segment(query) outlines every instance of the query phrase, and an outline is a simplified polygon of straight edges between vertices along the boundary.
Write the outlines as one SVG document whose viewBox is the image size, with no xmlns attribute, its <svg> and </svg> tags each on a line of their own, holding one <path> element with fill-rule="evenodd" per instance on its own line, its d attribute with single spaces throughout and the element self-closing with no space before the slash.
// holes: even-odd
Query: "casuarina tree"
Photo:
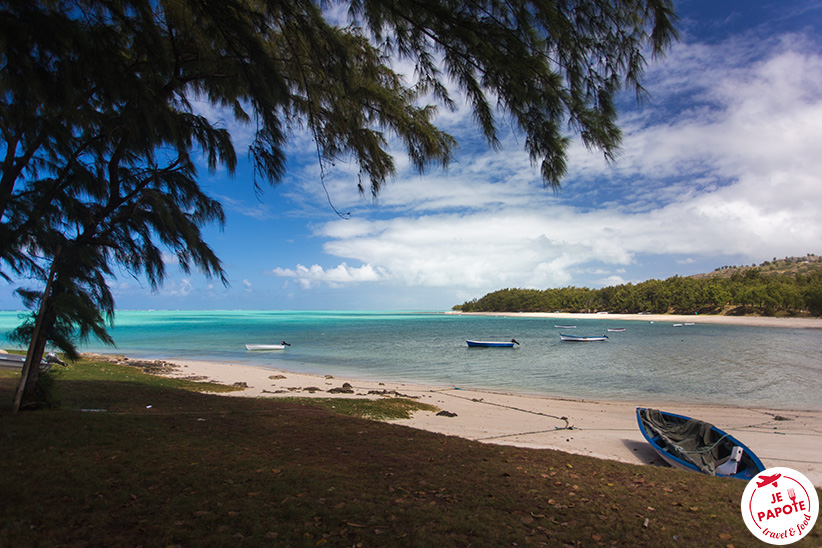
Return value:
<svg viewBox="0 0 822 548">
<path fill-rule="evenodd" d="M 396 168 L 388 143 L 397 139 L 419 171 L 433 164 L 447 165 L 457 142 L 435 125 L 437 108 L 453 108 L 460 93 L 470 101 L 478 126 L 491 146 L 496 146 L 500 116 L 513 121 L 524 136 L 524 145 L 547 185 L 557 189 L 566 171 L 566 149 L 573 136 L 612 159 L 621 142 L 614 99 L 626 87 L 640 94 L 646 55 L 661 55 L 676 37 L 671 0 L 414 1 L 356 0 L 350 2 L 295 0 L 0 0 L 0 274 L 10 279 L 29 277 L 40 286 L 20 293 L 36 312 L 16 333 L 30 336 L 28 363 L 37 363 L 49 341 L 72 355 L 78 335 L 105 339 L 115 305 L 108 285 L 119 266 L 157 286 L 164 278 L 163 250 L 177 255 L 181 266 L 224 279 L 223 267 L 199 232 L 205 224 L 224 220 L 220 204 L 203 193 L 194 160 L 203 154 L 211 168 L 235 169 L 238 152 L 227 129 L 199 114 L 192 100 L 206 101 L 237 122 L 247 124 L 255 135 L 248 149 L 257 185 L 278 184 L 286 172 L 286 146 L 297 131 L 306 129 L 315 141 L 321 162 L 347 158 L 360 167 L 353 187 L 376 196 Z M 411 61 L 416 71 L 412 82 L 391 67 L 394 60 Z M 36 366 L 20 385 L 30 394 L 36 385 Z"/>
</svg>

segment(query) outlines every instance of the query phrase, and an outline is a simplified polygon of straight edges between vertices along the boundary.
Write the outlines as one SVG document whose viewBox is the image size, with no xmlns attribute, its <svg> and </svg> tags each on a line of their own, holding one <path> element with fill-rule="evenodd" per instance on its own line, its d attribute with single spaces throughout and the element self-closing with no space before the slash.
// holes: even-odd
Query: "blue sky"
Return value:
<svg viewBox="0 0 822 548">
<path fill-rule="evenodd" d="M 465 103 L 455 112 L 441 111 L 436 122 L 461 143 L 449 169 L 415 173 L 400 152 L 397 157 L 398 172 L 375 201 L 358 195 L 356 168 L 341 161 L 326 171 L 326 184 L 333 207 L 351 216 L 342 220 L 332 209 L 321 184 L 315 146 L 305 134 L 293 135 L 288 173 L 281 185 L 255 194 L 247 164 L 242 164 L 236 174 L 200 172 L 203 187 L 224 204 L 227 216 L 225 229 L 207 228 L 207 239 L 224 262 L 230 287 L 195 273 L 186 276 L 171 262 L 166 283 L 154 294 L 145 282 L 124 273 L 112 282 L 118 309 L 286 309 L 441 310 L 504 287 L 602 286 L 709 271 L 727 264 L 751 264 L 778 257 L 822 253 L 822 46 L 822 2 L 803 0 L 744 1 L 684 0 L 677 2 L 681 40 L 664 59 L 649 64 L 645 84 L 652 97 L 640 106 L 626 93 L 619 115 L 625 138 L 619 160 L 611 166 L 576 140 L 570 151 L 568 176 L 557 194 L 543 188 L 539 174 L 523 149 L 523 139 L 500 120 L 502 149 L 494 152 L 485 145 Z M 19 309 L 13 283 L 0 291 L 0 309 Z M 241 153 L 249 138 L 248 128 L 230 127 Z"/>
</svg>

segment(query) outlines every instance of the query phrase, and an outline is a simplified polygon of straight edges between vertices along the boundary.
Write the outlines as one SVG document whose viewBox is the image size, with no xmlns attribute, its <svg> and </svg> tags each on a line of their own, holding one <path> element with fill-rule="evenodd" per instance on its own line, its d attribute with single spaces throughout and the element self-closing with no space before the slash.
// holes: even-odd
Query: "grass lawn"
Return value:
<svg viewBox="0 0 822 548">
<path fill-rule="evenodd" d="M 723 547 L 764 546 L 749 533 L 741 518 L 739 504 L 746 483 L 649 466 L 641 467 L 557 452 L 484 444 L 407 428 L 362 417 L 390 417 L 414 411 L 410 400 L 350 403 L 238 398 L 197 391 L 229 389 L 144 374 L 137 368 L 83 361 L 57 373 L 58 409 L 21 412 L 14 417 L 10 411 L 19 375 L 0 371 L 0 547 L 35 547 L 364 546 L 430 547 L 451 546 L 538 546 Z M 795 546 L 820 547 L 820 526 Z"/>
</svg>

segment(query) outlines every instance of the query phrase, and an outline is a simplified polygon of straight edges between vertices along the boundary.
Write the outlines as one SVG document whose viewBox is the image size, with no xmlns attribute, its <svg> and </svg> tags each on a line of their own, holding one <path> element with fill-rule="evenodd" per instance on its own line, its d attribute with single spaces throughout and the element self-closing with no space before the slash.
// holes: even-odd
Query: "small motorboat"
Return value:
<svg viewBox="0 0 822 548">
<path fill-rule="evenodd" d="M 566 329 L 574 329 L 578 326 L 574 325 L 554 325 L 555 328 Z"/>
<path fill-rule="evenodd" d="M 245 345 L 248 351 L 258 351 L 279 350 L 283 350 L 287 347 L 292 345 L 286 342 L 282 342 L 281 344 L 247 344 Z"/>
<path fill-rule="evenodd" d="M 492 347 L 501 348 L 512 347 L 521 344 L 514 339 L 509 340 L 511 341 L 482 341 L 466 340 L 468 347 Z"/>
<path fill-rule="evenodd" d="M 576 336 L 564 334 L 560 334 L 561 341 L 572 342 L 588 342 L 605 341 L 608 339 L 608 335 L 594 336 Z"/>
<path fill-rule="evenodd" d="M 626 330 L 626 328 L 608 328 L 607 331 L 610 332 L 625 332 Z"/>
<path fill-rule="evenodd" d="M 22 371 L 27 356 L 24 355 L 11 354 L 4 351 L 0 351 L 0 369 L 13 370 L 17 370 Z M 47 372 L 51 370 L 52 365 L 56 363 L 61 365 L 67 368 L 67 364 L 61 360 L 59 358 L 55 353 L 47 353 L 40 362 L 39 367 L 40 372 Z"/>
<path fill-rule="evenodd" d="M 746 446 L 734 437 L 711 424 L 697 419 L 653 409 L 637 407 L 636 414 L 640 431 L 645 439 L 662 459 L 673 467 L 718 476 L 749 480 L 766 469 L 758 457 Z"/>
</svg>

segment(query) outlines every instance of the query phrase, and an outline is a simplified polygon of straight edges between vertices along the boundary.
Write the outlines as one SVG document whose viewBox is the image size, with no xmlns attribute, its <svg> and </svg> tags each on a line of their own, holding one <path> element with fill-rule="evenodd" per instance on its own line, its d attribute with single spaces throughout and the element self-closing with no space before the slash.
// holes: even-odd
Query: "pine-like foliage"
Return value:
<svg viewBox="0 0 822 548">
<path fill-rule="evenodd" d="M 557 189 L 566 171 L 566 151 L 569 141 L 565 126 L 578 133 L 586 147 L 601 149 L 607 158 L 612 160 L 622 138 L 616 122 L 615 93 L 629 85 L 642 95 L 641 79 L 646 62 L 644 54 L 661 55 L 676 37 L 674 7 L 670 0 L 427 0 L 388 2 L 381 0 L 353 0 L 350 11 L 390 50 L 415 62 L 421 85 L 444 101 L 450 102 L 443 76 L 457 83 L 471 102 L 477 122 L 491 144 L 497 144 L 496 107 L 511 117 L 526 136 L 525 145 L 533 161 L 540 164 L 544 183 Z"/>
<path fill-rule="evenodd" d="M 308 127 L 317 144 L 320 160 L 353 159 L 374 197 L 396 168 L 387 143 L 397 137 L 420 172 L 433 163 L 448 164 L 456 142 L 433 124 L 436 105 L 454 106 L 448 87 L 455 82 L 469 98 L 479 126 L 491 145 L 497 145 L 497 115 L 509 116 L 525 135 L 525 145 L 533 161 L 539 163 L 545 184 L 557 188 L 564 173 L 569 130 L 611 159 L 620 143 L 613 95 L 628 84 L 639 92 L 645 52 L 661 53 L 675 37 L 671 0 L 407 1 L 364 0 L 320 2 L 315 0 L 0 0 L 0 276 L 29 275 L 44 282 L 50 269 L 55 279 L 43 309 L 44 334 L 32 345 L 40 354 L 47 340 L 72 353 L 71 327 L 106 340 L 105 320 L 113 315 L 114 303 L 107 284 L 118 266 L 159 286 L 164 277 L 163 249 L 174 253 L 185 270 L 193 268 L 225 280 L 221 264 L 199 232 L 206 223 L 224 221 L 220 204 L 202 193 L 192 156 L 204 154 L 211 169 L 221 165 L 233 172 L 238 154 L 227 130 L 195 112 L 191 99 L 205 100 L 254 131 L 248 154 L 254 166 L 255 184 L 280 182 L 285 172 L 285 147 L 293 129 Z M 393 56 L 413 61 L 417 80 L 409 82 L 390 67 Z M 329 15 L 346 7 L 350 25 L 330 23 Z M 22 293 L 33 306 L 37 300 L 37 289 Z"/>
</svg>

